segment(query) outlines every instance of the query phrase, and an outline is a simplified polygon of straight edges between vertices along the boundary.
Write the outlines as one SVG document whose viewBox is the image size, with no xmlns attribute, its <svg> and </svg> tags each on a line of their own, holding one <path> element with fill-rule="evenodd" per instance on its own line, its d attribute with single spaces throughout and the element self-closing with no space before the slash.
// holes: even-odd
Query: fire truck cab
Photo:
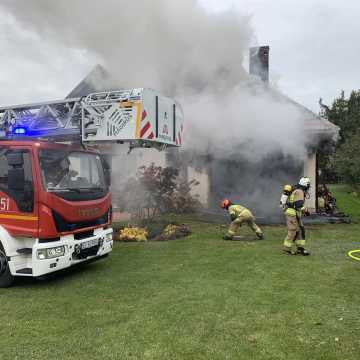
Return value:
<svg viewBox="0 0 360 360">
<path fill-rule="evenodd" d="M 128 143 L 130 149 L 154 147 L 158 149 L 182 146 L 183 116 L 181 108 L 177 102 L 150 89 L 137 88 L 126 90 L 112 91 L 90 94 L 84 98 L 77 98 L 5 107 L 0 107 L 0 287 L 10 286 L 16 276 L 38 277 L 85 261 L 102 258 L 111 252 L 113 246 L 111 222 L 112 215 L 110 185 L 110 168 L 98 150 L 102 146 Z"/>
<path fill-rule="evenodd" d="M 36 277 L 66 268 L 84 261 L 105 256 L 111 251 L 113 246 L 111 222 L 111 196 L 104 172 L 100 155 L 94 151 L 85 150 L 80 147 L 39 141 L 1 141 L 0 146 L 0 286 L 10 286 L 15 276 L 31 276 Z"/>
</svg>

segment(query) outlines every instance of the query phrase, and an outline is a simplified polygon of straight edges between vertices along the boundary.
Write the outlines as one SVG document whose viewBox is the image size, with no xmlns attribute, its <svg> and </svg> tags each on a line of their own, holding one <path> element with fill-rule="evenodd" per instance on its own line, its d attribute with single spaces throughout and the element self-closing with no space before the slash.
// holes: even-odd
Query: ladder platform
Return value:
<svg viewBox="0 0 360 360">
<path fill-rule="evenodd" d="M 129 143 L 131 147 L 154 147 L 158 148 L 171 147 L 181 147 L 183 140 L 183 113 L 180 105 L 174 100 L 164 96 L 154 90 L 146 88 L 137 88 L 135 89 L 93 93 L 83 98 L 76 98 L 38 103 L 0 107 L 0 139 L 47 139 L 57 141 L 77 141 L 94 145 L 102 143 Z"/>
</svg>

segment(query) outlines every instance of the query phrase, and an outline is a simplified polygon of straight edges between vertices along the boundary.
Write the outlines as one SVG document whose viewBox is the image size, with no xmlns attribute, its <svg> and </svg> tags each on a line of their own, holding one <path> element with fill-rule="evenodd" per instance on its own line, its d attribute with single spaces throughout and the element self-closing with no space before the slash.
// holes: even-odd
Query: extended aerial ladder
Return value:
<svg viewBox="0 0 360 360">
<path fill-rule="evenodd" d="M 163 96 L 151 89 L 138 88 L 136 89 L 113 91 L 90 94 L 84 97 L 4 107 L 0 107 L 0 138 L 39 138 L 60 141 L 79 141 L 90 144 L 97 144 L 105 142 L 128 143 L 130 148 L 139 147 L 154 147 L 161 149 L 165 147 L 178 146 L 182 145 L 183 117 L 181 108 L 177 102 L 167 97 Z"/>
</svg>

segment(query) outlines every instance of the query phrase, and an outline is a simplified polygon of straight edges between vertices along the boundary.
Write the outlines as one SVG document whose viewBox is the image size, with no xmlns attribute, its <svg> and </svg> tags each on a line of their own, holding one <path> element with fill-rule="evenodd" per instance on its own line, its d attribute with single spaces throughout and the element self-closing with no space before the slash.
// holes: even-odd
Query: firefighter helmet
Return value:
<svg viewBox="0 0 360 360">
<path fill-rule="evenodd" d="M 284 185 L 283 192 L 284 193 L 291 193 L 292 191 L 292 186 L 288 184 L 286 185 Z"/>
<path fill-rule="evenodd" d="M 307 177 L 302 177 L 299 181 L 298 185 L 299 185 L 304 188 L 307 189 L 309 189 L 311 184 L 311 182 L 309 178 Z"/>
<path fill-rule="evenodd" d="M 224 199 L 221 203 L 221 208 L 226 209 L 231 205 L 231 201 L 227 199 Z"/>
</svg>

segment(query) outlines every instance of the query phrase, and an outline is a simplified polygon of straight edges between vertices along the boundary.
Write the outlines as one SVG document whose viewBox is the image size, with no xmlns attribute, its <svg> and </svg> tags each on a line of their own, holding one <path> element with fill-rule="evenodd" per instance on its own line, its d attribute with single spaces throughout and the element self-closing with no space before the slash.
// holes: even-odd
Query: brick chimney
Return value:
<svg viewBox="0 0 360 360">
<path fill-rule="evenodd" d="M 259 47 L 250 47 L 250 54 L 249 73 L 258 77 L 267 84 L 269 81 L 269 56 L 270 46 L 261 46 Z"/>
</svg>

